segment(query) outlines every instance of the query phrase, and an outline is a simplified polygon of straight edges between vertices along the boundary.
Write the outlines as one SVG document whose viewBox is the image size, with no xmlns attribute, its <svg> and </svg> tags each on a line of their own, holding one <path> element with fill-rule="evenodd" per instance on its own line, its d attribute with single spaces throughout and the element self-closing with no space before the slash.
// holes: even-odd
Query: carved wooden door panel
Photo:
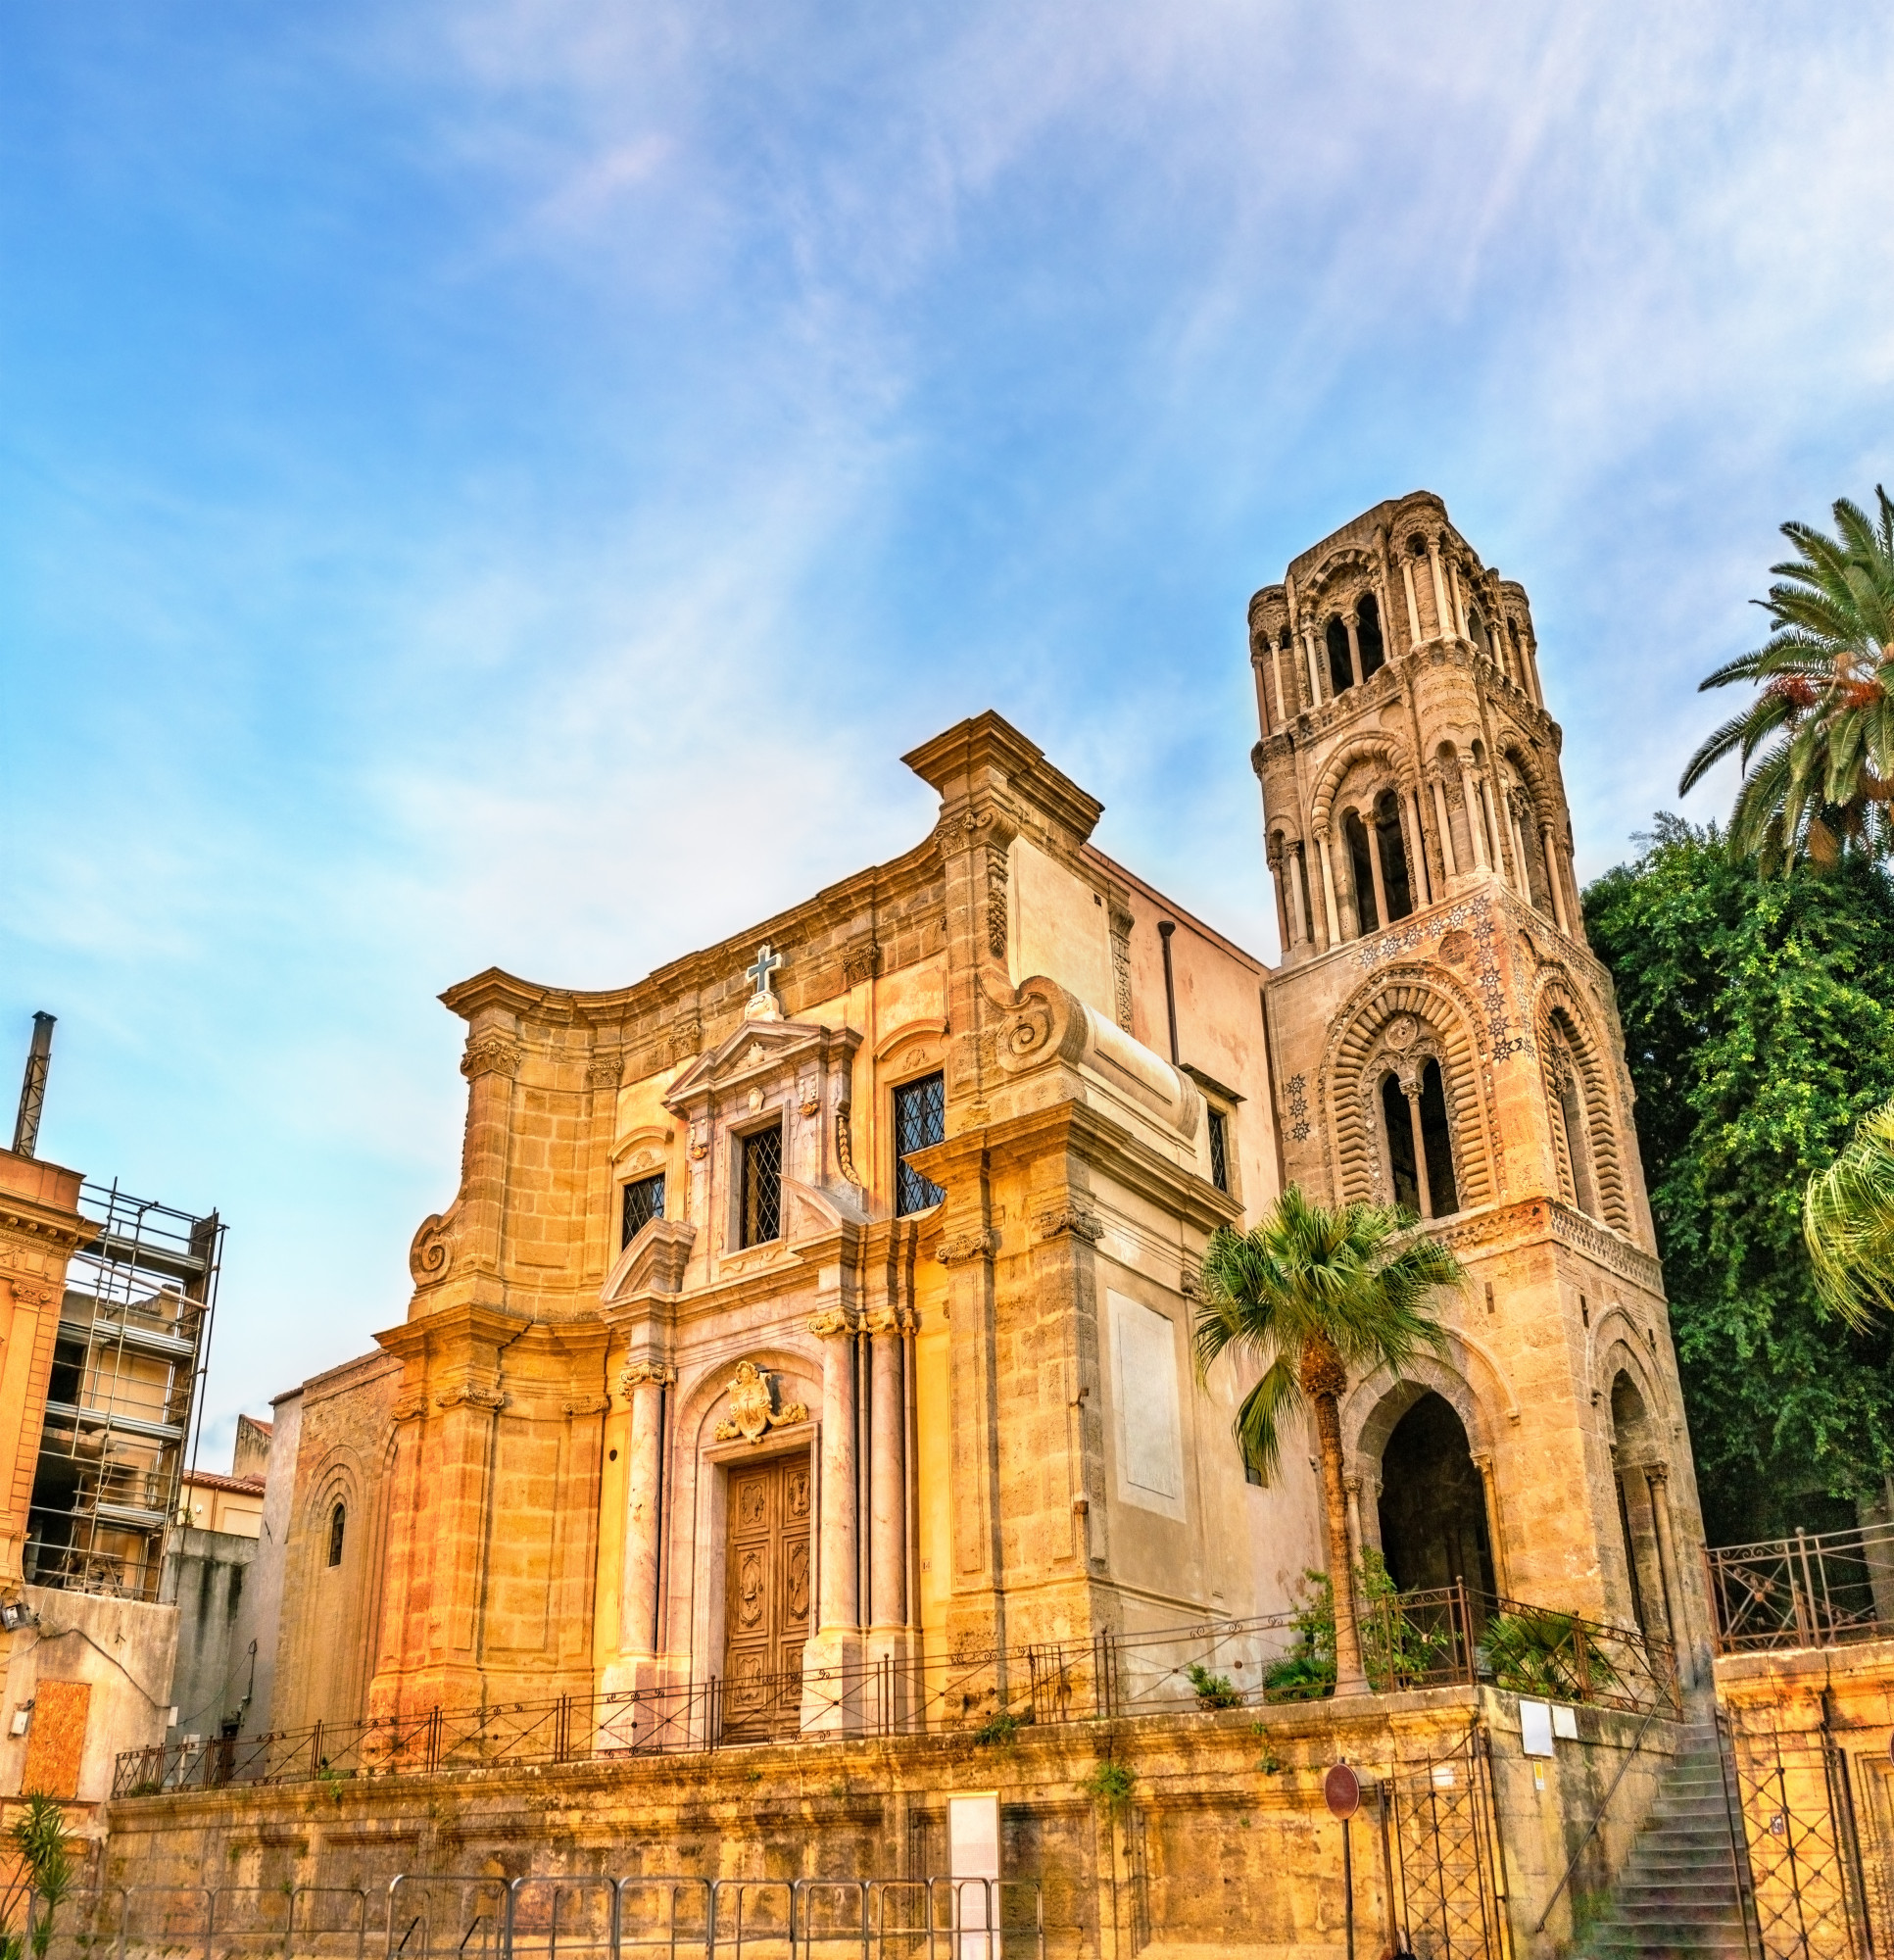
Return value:
<svg viewBox="0 0 1894 1960">
<path fill-rule="evenodd" d="M 723 1733 L 730 1740 L 794 1733 L 801 1724 L 801 1665 L 810 1610 L 810 1466 L 806 1452 L 730 1468 L 725 1578 L 726 1605 Z"/>
</svg>

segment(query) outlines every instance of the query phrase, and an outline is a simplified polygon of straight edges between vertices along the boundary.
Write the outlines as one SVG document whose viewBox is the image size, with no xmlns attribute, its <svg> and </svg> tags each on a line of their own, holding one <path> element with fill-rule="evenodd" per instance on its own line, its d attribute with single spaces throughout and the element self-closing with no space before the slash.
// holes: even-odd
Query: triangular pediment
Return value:
<svg viewBox="0 0 1894 1960">
<path fill-rule="evenodd" d="M 830 1028 L 818 1023 L 757 1018 L 744 1023 L 715 1048 L 693 1063 L 671 1087 L 664 1099 L 667 1107 L 677 1111 L 712 1091 L 745 1086 L 749 1081 L 770 1078 L 799 1063 L 806 1053 L 839 1042 L 851 1050 L 862 1039 L 857 1032 Z"/>
</svg>

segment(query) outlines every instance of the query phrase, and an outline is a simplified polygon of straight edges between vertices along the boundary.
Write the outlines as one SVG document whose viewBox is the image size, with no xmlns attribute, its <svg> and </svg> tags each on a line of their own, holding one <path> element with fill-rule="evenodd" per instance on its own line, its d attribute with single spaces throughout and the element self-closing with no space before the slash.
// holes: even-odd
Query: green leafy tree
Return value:
<svg viewBox="0 0 1894 1960">
<path fill-rule="evenodd" d="M 1823 876 L 1806 866 L 1773 878 L 1729 851 L 1720 833 L 1662 816 L 1641 857 L 1604 876 L 1585 892 L 1586 929 L 1616 982 L 1696 1460 L 1712 1543 L 1728 1543 L 1842 1521 L 1819 1500 L 1880 1494 L 1894 1459 L 1894 1321 L 1852 1330 L 1821 1303 L 1802 1231 L 1803 1195 L 1812 1175 L 1831 1163 L 1860 1116 L 1894 1094 L 1894 887 L 1881 867 L 1854 856 Z"/>
<path fill-rule="evenodd" d="M 1791 866 L 1802 855 L 1826 867 L 1850 851 L 1885 858 L 1894 845 L 1894 510 L 1885 491 L 1877 487 L 1877 520 L 1844 498 L 1834 505 L 1835 535 L 1793 521 L 1781 527 L 1799 555 L 1771 568 L 1778 579 L 1762 605 L 1773 628 L 1766 644 L 1714 671 L 1700 685 L 1704 691 L 1745 681 L 1760 687 L 1750 706 L 1707 737 L 1684 770 L 1679 793 L 1686 793 L 1723 758 L 1738 754 L 1744 773 L 1730 818 L 1731 845 L 1772 871 Z"/>
<path fill-rule="evenodd" d="M 1279 1460 L 1281 1420 L 1305 1405 L 1313 1414 L 1319 1449 L 1331 1572 L 1344 1576 L 1336 1590 L 1336 1692 L 1359 1691 L 1366 1687 L 1350 1565 L 1338 1403 L 1350 1380 L 1384 1367 L 1398 1375 L 1422 1346 L 1443 1349 L 1444 1336 L 1429 1305 L 1435 1288 L 1459 1286 L 1466 1276 L 1456 1257 L 1436 1241 L 1409 1230 L 1414 1220 L 1390 1207 L 1361 1204 L 1330 1208 L 1313 1203 L 1291 1185 L 1269 1215 L 1245 1235 L 1223 1227 L 1213 1237 L 1202 1258 L 1202 1295 L 1192 1337 L 1200 1374 L 1233 1348 L 1264 1370 L 1240 1405 L 1234 1428 L 1247 1461 L 1267 1475 Z"/>
<path fill-rule="evenodd" d="M 1804 1200 L 1804 1233 L 1819 1293 L 1830 1309 L 1857 1329 L 1868 1327 L 1875 1309 L 1894 1313 L 1894 1100 L 1864 1116 L 1854 1136 L 1833 1164 L 1811 1179 Z"/>
</svg>

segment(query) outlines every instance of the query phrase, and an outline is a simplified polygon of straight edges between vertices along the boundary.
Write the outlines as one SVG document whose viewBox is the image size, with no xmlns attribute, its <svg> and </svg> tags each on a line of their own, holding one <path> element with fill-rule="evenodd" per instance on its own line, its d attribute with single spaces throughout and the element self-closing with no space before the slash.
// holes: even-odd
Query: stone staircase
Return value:
<svg viewBox="0 0 1894 1960">
<path fill-rule="evenodd" d="M 1732 1859 L 1720 1743 L 1714 1722 L 1702 1720 L 1686 1730 L 1681 1750 L 1661 1783 L 1657 1800 L 1620 1875 L 1604 1917 L 1592 1925 L 1576 1950 L 1587 1960 L 1742 1960 L 1746 1952 L 1743 1900 Z"/>
</svg>

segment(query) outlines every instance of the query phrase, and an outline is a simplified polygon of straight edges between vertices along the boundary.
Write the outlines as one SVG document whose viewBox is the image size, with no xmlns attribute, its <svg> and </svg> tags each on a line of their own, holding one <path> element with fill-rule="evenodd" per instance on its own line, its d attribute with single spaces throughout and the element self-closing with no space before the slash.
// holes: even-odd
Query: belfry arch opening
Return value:
<svg viewBox="0 0 1894 1960">
<path fill-rule="evenodd" d="M 1383 1448 L 1379 1515 L 1382 1548 L 1389 1575 L 1402 1591 L 1444 1589 L 1462 1581 L 1481 1596 L 1496 1592 L 1483 1481 L 1473 1457 L 1465 1426 L 1451 1403 L 1436 1392 L 1427 1391 L 1400 1417 Z"/>
<path fill-rule="evenodd" d="M 1385 651 L 1377 601 L 1373 594 L 1364 594 L 1357 608 L 1357 639 L 1363 680 L 1368 679 L 1385 664 Z"/>
<path fill-rule="evenodd" d="M 1376 841 L 1380 852 L 1384 890 L 1387 903 L 1387 914 L 1390 922 L 1406 916 L 1414 909 L 1398 800 L 1393 789 L 1381 793 L 1374 807 Z"/>
<path fill-rule="evenodd" d="M 1332 692 L 1337 696 L 1354 685 L 1347 627 L 1339 617 L 1332 615 L 1326 625 L 1325 641 Z"/>
<path fill-rule="evenodd" d="M 1357 930 L 1366 933 L 1378 930 L 1382 923 L 1376 901 L 1374 869 L 1367 831 L 1358 812 L 1350 808 L 1343 817 L 1343 833 L 1352 880 Z"/>
<path fill-rule="evenodd" d="M 1428 1056 L 1413 1078 L 1414 1094 L 1392 1068 L 1383 1076 L 1381 1087 L 1382 1111 L 1394 1202 L 1422 1217 L 1445 1217 L 1459 1209 L 1444 1085 L 1438 1060 Z"/>
</svg>

